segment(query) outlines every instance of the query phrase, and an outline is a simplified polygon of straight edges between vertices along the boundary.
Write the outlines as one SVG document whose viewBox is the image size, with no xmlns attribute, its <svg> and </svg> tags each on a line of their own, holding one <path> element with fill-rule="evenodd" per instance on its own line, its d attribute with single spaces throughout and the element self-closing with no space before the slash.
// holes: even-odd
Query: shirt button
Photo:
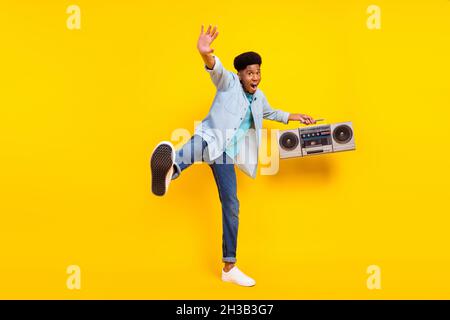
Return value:
<svg viewBox="0 0 450 320">
<path fill-rule="evenodd" d="M 234 130 L 237 130 L 235 127 Z"/>
<path fill-rule="evenodd" d="M 240 118 L 240 120 L 243 120 L 243 118 Z"/>
</svg>

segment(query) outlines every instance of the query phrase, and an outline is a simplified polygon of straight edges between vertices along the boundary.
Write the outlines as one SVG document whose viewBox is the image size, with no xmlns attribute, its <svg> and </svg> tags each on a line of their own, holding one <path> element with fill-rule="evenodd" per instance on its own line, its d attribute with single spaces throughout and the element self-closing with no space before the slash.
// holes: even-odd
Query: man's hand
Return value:
<svg viewBox="0 0 450 320">
<path fill-rule="evenodd" d="M 315 124 L 316 122 L 313 118 L 305 114 L 290 114 L 288 119 L 290 120 L 299 121 L 304 124 L 308 125 L 309 124 Z"/>
<path fill-rule="evenodd" d="M 216 39 L 219 33 L 217 30 L 217 26 L 215 26 L 211 31 L 211 26 L 210 24 L 206 32 L 204 34 L 204 27 L 202 24 L 201 28 L 201 32 L 198 39 L 197 47 L 201 55 L 206 55 L 210 54 L 214 52 L 214 51 L 215 50 L 210 47 L 212 42 Z"/>
</svg>

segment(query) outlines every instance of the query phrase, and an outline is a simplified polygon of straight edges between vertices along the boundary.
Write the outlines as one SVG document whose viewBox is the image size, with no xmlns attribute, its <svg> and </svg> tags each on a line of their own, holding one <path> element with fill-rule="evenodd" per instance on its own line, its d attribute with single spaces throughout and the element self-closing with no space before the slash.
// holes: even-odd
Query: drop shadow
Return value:
<svg viewBox="0 0 450 320">
<path fill-rule="evenodd" d="M 270 177 L 270 183 L 277 185 L 290 185 L 293 183 L 305 185 L 309 182 L 314 182 L 315 185 L 320 184 L 328 184 L 333 180 L 334 172 L 336 172 L 337 168 L 336 162 L 331 154 L 322 154 L 320 155 L 316 155 L 296 158 L 280 159 L 279 168 L 278 173 Z"/>
</svg>

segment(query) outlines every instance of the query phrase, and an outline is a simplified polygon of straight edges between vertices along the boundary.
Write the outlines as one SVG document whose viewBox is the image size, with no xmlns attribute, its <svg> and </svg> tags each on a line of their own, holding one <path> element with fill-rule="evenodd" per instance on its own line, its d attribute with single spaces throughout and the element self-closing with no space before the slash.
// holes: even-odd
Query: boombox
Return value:
<svg viewBox="0 0 450 320">
<path fill-rule="evenodd" d="M 355 150 L 354 133 L 351 122 L 343 122 L 327 125 L 318 125 L 289 130 L 278 130 L 278 143 L 280 155 L 280 158 L 300 157 L 310 155 L 343 151 Z"/>
</svg>

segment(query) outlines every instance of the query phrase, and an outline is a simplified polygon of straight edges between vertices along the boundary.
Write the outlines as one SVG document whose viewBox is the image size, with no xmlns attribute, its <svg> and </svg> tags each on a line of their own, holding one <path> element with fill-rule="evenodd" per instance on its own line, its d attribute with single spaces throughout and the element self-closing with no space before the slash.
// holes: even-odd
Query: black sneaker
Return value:
<svg viewBox="0 0 450 320">
<path fill-rule="evenodd" d="M 175 150 L 173 146 L 170 142 L 164 141 L 157 145 L 152 154 L 150 166 L 151 166 L 152 178 L 152 192 L 158 196 L 162 196 L 166 194 L 171 180 L 174 169 L 173 167 L 175 159 Z"/>
</svg>

